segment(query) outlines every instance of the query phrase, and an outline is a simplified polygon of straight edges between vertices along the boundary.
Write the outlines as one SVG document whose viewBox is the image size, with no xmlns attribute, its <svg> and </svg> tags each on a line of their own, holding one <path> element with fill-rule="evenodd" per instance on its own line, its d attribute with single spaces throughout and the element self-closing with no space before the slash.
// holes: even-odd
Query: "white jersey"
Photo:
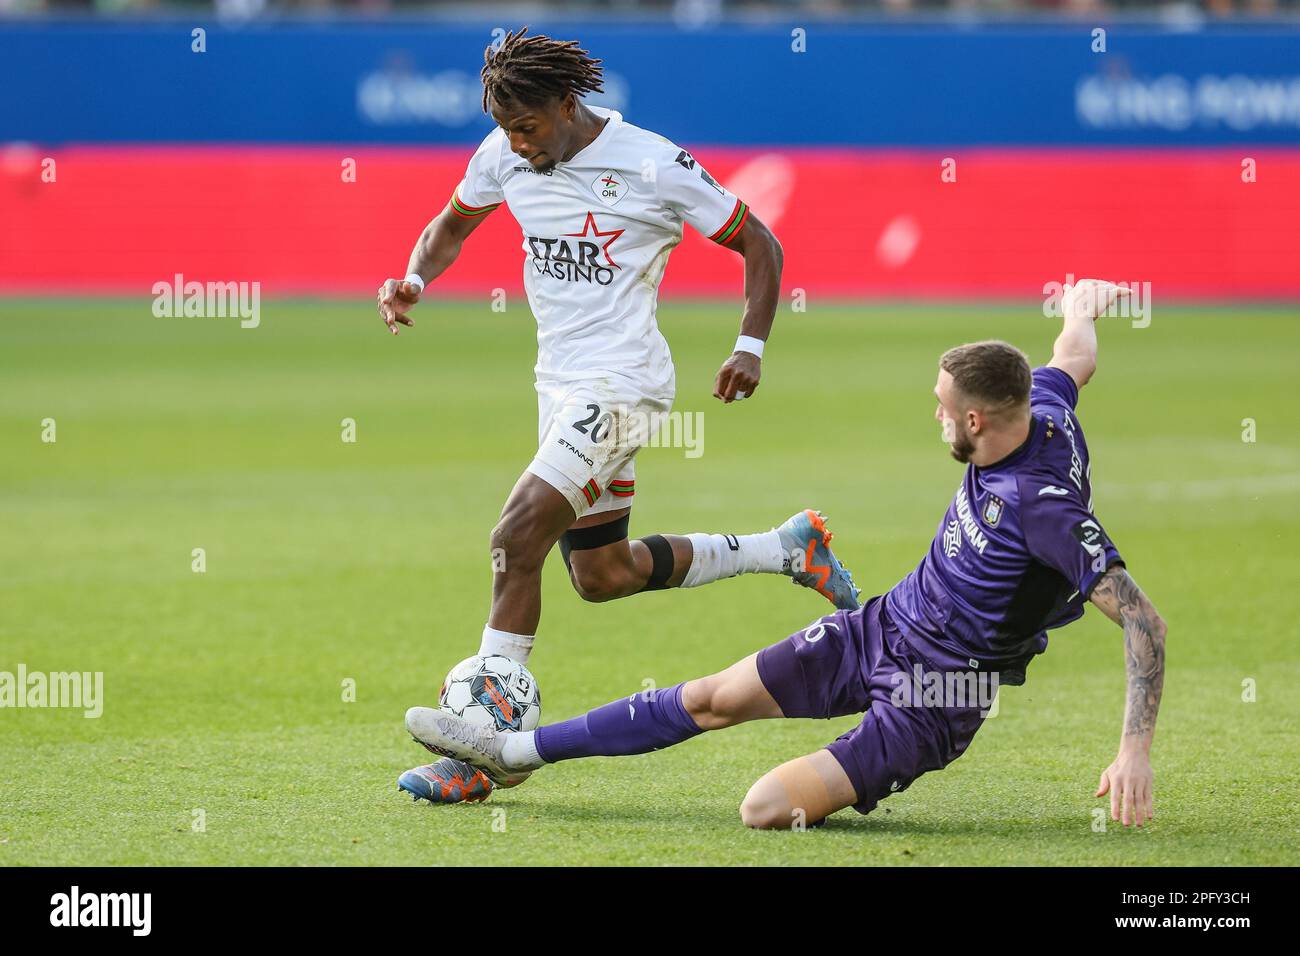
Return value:
<svg viewBox="0 0 1300 956">
<path fill-rule="evenodd" d="M 483 216 L 505 202 L 522 228 L 525 289 L 538 326 L 537 381 L 570 383 L 613 374 L 649 394 L 671 394 L 675 386 L 671 355 L 656 322 L 657 294 L 670 252 L 681 241 L 684 222 L 722 245 L 732 241 L 747 217 L 748 206 L 714 180 L 688 152 L 659 135 L 623 121 L 619 111 L 593 106 L 592 111 L 608 120 L 596 138 L 572 158 L 541 174 L 510 149 L 508 136 L 500 126 L 488 135 L 474 154 L 452 200 L 454 211 L 465 217 Z"/>
</svg>

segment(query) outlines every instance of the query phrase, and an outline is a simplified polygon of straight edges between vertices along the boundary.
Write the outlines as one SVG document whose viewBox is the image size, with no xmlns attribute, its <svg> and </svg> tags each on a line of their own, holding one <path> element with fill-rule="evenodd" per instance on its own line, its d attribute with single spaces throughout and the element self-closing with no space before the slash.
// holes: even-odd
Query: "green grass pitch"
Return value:
<svg viewBox="0 0 1300 956">
<path fill-rule="evenodd" d="M 367 302 L 265 301 L 257 330 L 231 319 L 155 318 L 141 299 L 0 302 L 0 670 L 104 672 L 103 717 L 62 709 L 0 710 L 0 864 L 1297 864 L 1297 683 L 1300 409 L 1294 397 L 1300 321 L 1287 309 L 1158 307 L 1148 328 L 1103 321 L 1100 369 L 1079 407 L 1092 452 L 1097 513 L 1169 623 L 1167 678 L 1154 749 L 1156 821 L 1142 831 L 1094 830 L 1094 788 L 1118 745 L 1125 686 L 1120 631 L 1094 611 L 1060 632 L 961 759 L 862 817 L 850 810 L 803 834 L 746 831 L 736 810 L 750 782 L 779 762 L 822 746 L 855 720 L 752 723 L 648 756 L 563 763 L 479 806 L 416 805 L 394 787 L 398 773 L 429 758 L 402 731 L 406 706 L 432 702 L 445 670 L 477 648 L 491 584 L 487 539 L 506 494 L 535 449 L 534 328 L 522 300 L 501 314 L 480 303 L 426 301 L 413 328 L 392 339 Z M 655 448 L 641 454 L 633 533 L 764 530 L 806 505 L 830 514 L 838 551 L 869 595 L 887 590 L 919 560 L 961 475 L 939 440 L 931 393 L 938 352 L 961 341 L 1003 336 L 1045 362 L 1057 328 L 1037 304 L 819 306 L 779 316 L 757 398 L 725 408 L 710 398 L 712 378 L 736 335 L 737 306 L 665 302 L 659 316 L 678 363 L 678 410 L 705 412 L 704 455 Z M 565 718 L 626 693 L 711 672 L 802 627 L 830 606 L 779 577 L 758 576 L 594 606 L 582 603 L 553 553 L 545 572 L 543 621 L 534 662 L 548 721 Z M 206 549 L 206 574 L 191 571 L 193 548 Z M 356 443 L 341 441 L 342 419 L 356 419 Z M 57 442 L 40 440 L 45 418 L 56 420 Z M 1243 419 L 1256 421 L 1256 441 L 1243 441 Z"/>
</svg>

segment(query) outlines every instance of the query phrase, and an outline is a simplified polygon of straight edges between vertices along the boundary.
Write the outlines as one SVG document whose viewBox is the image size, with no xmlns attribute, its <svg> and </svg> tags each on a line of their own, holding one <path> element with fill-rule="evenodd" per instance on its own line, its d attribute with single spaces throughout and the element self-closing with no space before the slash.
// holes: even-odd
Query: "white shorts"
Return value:
<svg viewBox="0 0 1300 956">
<path fill-rule="evenodd" d="M 527 470 L 560 491 L 574 508 L 576 517 L 630 507 L 635 493 L 634 454 L 651 439 L 672 407 L 673 394 L 651 396 L 638 392 L 633 386 L 604 379 L 580 382 L 538 382 L 539 450 Z"/>
</svg>

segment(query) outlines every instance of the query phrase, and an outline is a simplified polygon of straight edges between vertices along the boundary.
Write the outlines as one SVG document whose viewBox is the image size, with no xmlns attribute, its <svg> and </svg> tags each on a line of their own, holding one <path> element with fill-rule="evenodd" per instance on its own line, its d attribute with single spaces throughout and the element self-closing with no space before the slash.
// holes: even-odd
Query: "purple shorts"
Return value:
<svg viewBox="0 0 1300 956">
<path fill-rule="evenodd" d="M 972 693 L 928 699 L 923 688 L 936 669 L 907 645 L 904 638 L 887 614 L 883 596 L 873 598 L 858 610 L 834 612 L 759 653 L 757 663 L 760 678 L 787 717 L 830 718 L 863 712 L 862 723 L 826 746 L 853 783 L 859 801 L 853 806 L 861 813 L 869 813 L 886 795 L 906 789 L 920 774 L 946 766 L 963 753 L 981 724 L 989 702 Z M 943 679 L 931 677 L 928 684 L 932 688 Z"/>
</svg>

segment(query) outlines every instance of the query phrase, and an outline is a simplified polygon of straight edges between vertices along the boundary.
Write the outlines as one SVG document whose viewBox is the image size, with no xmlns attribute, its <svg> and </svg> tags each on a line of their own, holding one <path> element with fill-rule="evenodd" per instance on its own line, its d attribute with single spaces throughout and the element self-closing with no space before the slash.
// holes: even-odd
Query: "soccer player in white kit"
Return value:
<svg viewBox="0 0 1300 956">
<path fill-rule="evenodd" d="M 499 124 L 477 148 L 447 207 L 427 226 L 410 257 L 405 280 L 387 279 L 378 292 L 378 309 L 392 333 L 414 324 L 409 315 L 427 284 L 448 268 L 476 226 L 504 202 L 522 227 L 525 289 L 538 326 L 539 449 L 511 492 L 491 537 L 494 572 L 491 610 L 479 652 L 527 662 L 540 619 L 540 575 L 544 559 L 558 541 L 576 591 L 587 601 L 605 601 L 649 590 L 697 586 L 746 572 L 782 573 L 845 609 L 858 607 L 858 592 L 831 550 L 823 516 L 808 508 L 765 533 L 664 535 L 628 540 L 629 513 L 635 492 L 634 456 L 671 408 L 676 389 L 672 358 L 655 320 L 659 283 L 685 223 L 745 259 L 745 309 L 736 346 L 717 374 L 713 394 L 725 403 L 752 395 L 760 382 L 760 358 L 776 314 L 783 256 L 779 242 L 742 201 L 713 179 L 688 151 L 625 120 L 616 110 L 583 105 L 581 94 L 601 91 L 601 66 L 574 42 L 525 35 L 526 27 L 485 52 L 483 109 Z M 398 784 L 418 798 L 441 802 L 483 799 L 492 789 L 487 777 L 462 762 L 447 759 L 404 773 Z"/>
</svg>

